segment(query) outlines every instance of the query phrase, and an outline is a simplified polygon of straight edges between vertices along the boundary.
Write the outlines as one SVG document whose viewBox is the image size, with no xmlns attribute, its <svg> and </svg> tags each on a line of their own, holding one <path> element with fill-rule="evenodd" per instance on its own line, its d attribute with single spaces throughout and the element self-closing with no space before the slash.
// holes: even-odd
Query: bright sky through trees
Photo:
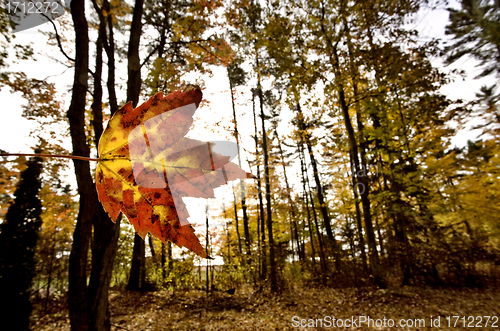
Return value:
<svg viewBox="0 0 500 331">
<path fill-rule="evenodd" d="M 194 116 L 195 120 L 193 128 L 187 136 L 202 140 L 235 140 L 227 129 L 232 129 L 232 112 L 228 81 L 225 68 L 216 66 L 213 70 L 213 76 L 205 78 L 206 85 L 203 89 L 204 97 L 209 103 L 200 107 Z M 46 24 L 16 34 L 16 43 L 23 44 L 33 43 L 37 61 L 27 61 L 11 64 L 7 71 L 23 71 L 30 77 L 44 79 L 48 77 L 48 81 L 56 83 L 57 90 L 63 101 L 63 112 L 67 109 L 71 93 L 70 89 L 73 78 L 73 71 L 53 59 L 64 59 L 58 49 L 52 46 L 47 46 L 47 38 L 41 31 L 51 31 L 52 25 Z M 26 103 L 19 94 L 11 94 L 7 87 L 0 92 L 0 97 L 4 102 L 3 119 L 0 123 L 0 148 L 12 153 L 22 152 L 31 153 L 30 146 L 35 146 L 36 140 L 29 136 L 30 131 L 36 129 L 36 122 L 22 118 L 20 105 Z M 468 74 L 465 80 L 457 76 L 453 82 L 443 88 L 443 92 L 453 99 L 462 98 L 466 100 L 473 99 L 481 86 L 492 80 L 488 77 L 480 80 L 472 80 L 481 71 L 475 68 L 473 60 L 465 58 L 452 65 L 443 69 L 447 71 L 457 68 L 466 70 Z M 242 137 L 242 167 L 247 171 L 251 171 L 246 161 L 247 156 L 243 148 L 253 149 L 253 141 L 250 136 L 253 132 L 250 98 L 250 86 L 255 85 L 252 79 L 247 86 L 238 87 L 236 96 L 239 130 Z M 443 30 L 448 21 L 448 13 L 444 8 L 434 9 L 427 7 L 422 10 L 411 25 L 415 25 L 420 32 L 420 40 L 425 41 L 435 38 L 448 39 Z M 205 201 L 201 199 L 186 199 L 191 217 L 189 221 L 203 223 Z M 465 145 L 468 139 L 476 138 L 474 133 L 462 132 L 452 139 L 453 144 L 461 146 Z M 229 201 L 233 198 L 229 188 L 216 189 L 220 197 L 218 205 L 224 200 Z M 118 82 L 125 84 L 126 70 L 118 73 Z M 118 90 L 120 105 L 124 102 L 124 89 Z M 62 143 L 66 149 L 71 150 L 69 137 Z M 435 66 L 443 67 L 440 59 L 434 59 Z M 68 174 L 68 180 L 74 184 L 73 174 Z M 286 123 L 289 119 L 282 115 L 282 122 Z M 69 39 L 72 34 L 66 30 L 66 35 Z M 62 19 L 69 20 L 67 13 Z M 172 91 L 163 91 L 167 94 Z"/>
<path fill-rule="evenodd" d="M 52 27 L 48 23 L 40 26 L 16 33 L 16 43 L 23 44 L 32 43 L 37 55 L 37 61 L 27 61 L 11 64 L 7 70 L 11 71 L 20 70 L 24 71 L 31 77 L 42 79 L 49 77 L 48 81 L 56 83 L 58 93 L 65 99 L 67 108 L 69 92 L 73 76 L 72 70 L 47 57 L 62 60 L 62 56 L 56 47 L 47 47 L 47 37 L 42 34 L 43 31 L 51 31 Z M 205 78 L 204 98 L 210 102 L 209 109 L 205 106 L 195 114 L 196 135 L 201 136 L 205 139 L 221 139 L 228 135 L 224 133 L 217 134 L 208 129 L 201 129 L 206 127 L 210 128 L 220 122 L 222 130 L 230 125 L 231 116 L 229 86 L 225 68 L 213 68 L 213 76 Z M 11 152 L 28 152 L 29 146 L 33 146 L 35 141 L 28 136 L 31 129 L 35 128 L 36 124 L 21 117 L 21 112 L 19 105 L 25 102 L 19 94 L 11 94 L 6 87 L 0 92 L 0 96 L 7 106 L 3 112 L 4 119 L 0 124 L 0 132 L 2 143 L 2 148 Z M 491 77 L 475 80 L 471 79 L 481 71 L 475 67 L 475 61 L 469 58 L 465 58 L 450 66 L 443 69 L 447 71 L 456 68 L 465 69 L 468 75 L 466 80 L 456 76 L 455 81 L 442 88 L 443 92 L 453 99 L 460 98 L 471 100 L 478 91 L 480 86 L 492 81 Z M 450 39 L 444 33 L 445 26 L 448 22 L 448 13 L 441 4 L 440 8 L 433 9 L 428 7 L 421 10 L 411 25 L 416 26 L 420 33 L 419 39 L 424 41 L 434 38 Z M 249 87 L 239 87 L 238 92 L 246 94 L 236 94 L 240 101 L 248 101 L 237 105 L 240 112 L 245 112 L 250 121 Z M 243 125 L 250 122 L 242 121 L 242 127 L 240 131 L 243 138 L 243 144 L 253 142 L 247 137 L 254 130 L 249 126 Z M 472 136 L 460 134 L 454 140 L 454 144 L 463 145 Z M 443 68 L 441 59 L 435 59 L 435 65 Z"/>
</svg>

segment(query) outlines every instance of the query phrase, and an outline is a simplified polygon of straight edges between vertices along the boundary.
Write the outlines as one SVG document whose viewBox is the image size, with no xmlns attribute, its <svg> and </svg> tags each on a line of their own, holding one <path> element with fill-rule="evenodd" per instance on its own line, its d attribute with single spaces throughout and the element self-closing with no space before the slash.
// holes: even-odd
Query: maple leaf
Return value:
<svg viewBox="0 0 500 331">
<path fill-rule="evenodd" d="M 241 169 L 236 164 L 229 162 L 231 156 L 225 156 L 215 152 L 213 147 L 221 143 L 203 142 L 185 137 L 193 121 L 193 115 L 202 99 L 202 91 L 198 88 L 192 88 L 184 92 L 177 91 L 164 97 L 161 92 L 152 97 L 146 102 L 134 109 L 130 101 L 113 115 L 99 141 L 99 161 L 96 171 L 96 186 L 99 199 L 112 220 L 115 221 L 121 211 L 126 216 L 138 234 L 143 238 L 149 233 L 165 243 L 168 239 L 180 247 L 186 247 L 202 257 L 208 257 L 187 220 L 189 216 L 181 197 L 214 198 L 214 189 L 232 180 L 246 178 L 251 176 Z"/>
</svg>

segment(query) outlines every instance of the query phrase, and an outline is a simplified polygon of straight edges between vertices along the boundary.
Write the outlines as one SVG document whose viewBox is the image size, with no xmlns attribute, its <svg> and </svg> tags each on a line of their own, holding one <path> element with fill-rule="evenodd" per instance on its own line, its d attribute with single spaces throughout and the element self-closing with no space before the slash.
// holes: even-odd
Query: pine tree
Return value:
<svg viewBox="0 0 500 331">
<path fill-rule="evenodd" d="M 36 157 L 29 160 L 26 169 L 22 172 L 20 181 L 14 194 L 15 198 L 8 210 L 5 220 L 0 226 L 0 288 L 2 307 L 0 307 L 0 317 L 3 330 L 29 330 L 29 318 L 31 310 L 30 295 L 31 284 L 35 274 L 35 262 L 34 257 L 36 244 L 41 223 L 42 206 L 38 194 L 41 187 L 40 175 L 42 170 L 42 158 Z"/>
<path fill-rule="evenodd" d="M 500 23 L 499 19 L 500 9 L 500 2 L 489 0 L 461 0 L 461 10 L 449 9 L 450 15 L 450 23 L 446 27 L 446 34 L 453 36 L 454 43 L 447 47 L 448 55 L 446 62 L 450 64 L 461 58 L 465 55 L 469 55 L 480 61 L 483 71 L 480 76 L 486 76 L 492 73 L 500 74 L 500 70 L 498 64 L 500 61 Z"/>
</svg>

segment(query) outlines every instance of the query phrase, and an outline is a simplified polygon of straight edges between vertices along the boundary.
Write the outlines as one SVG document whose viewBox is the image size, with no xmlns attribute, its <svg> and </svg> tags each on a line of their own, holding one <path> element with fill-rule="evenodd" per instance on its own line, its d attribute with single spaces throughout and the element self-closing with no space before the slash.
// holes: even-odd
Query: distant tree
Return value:
<svg viewBox="0 0 500 331">
<path fill-rule="evenodd" d="M 15 198 L 8 210 L 4 222 L 0 226 L 0 287 L 1 299 L 0 316 L 3 330 L 29 330 L 29 317 L 32 308 L 30 302 L 30 290 L 32 281 L 35 275 L 35 262 L 34 257 L 38 234 L 42 222 L 41 218 L 42 206 L 38 195 L 41 185 L 40 175 L 42 170 L 42 158 L 36 157 L 28 160 L 26 169 L 22 172 L 20 181 L 14 194 Z"/>
</svg>

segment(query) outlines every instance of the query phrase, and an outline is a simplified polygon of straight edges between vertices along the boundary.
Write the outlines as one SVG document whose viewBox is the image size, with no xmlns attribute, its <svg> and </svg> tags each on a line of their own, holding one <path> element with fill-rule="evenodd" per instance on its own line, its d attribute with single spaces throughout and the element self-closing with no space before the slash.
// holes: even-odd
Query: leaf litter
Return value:
<svg viewBox="0 0 500 331">
<path fill-rule="evenodd" d="M 392 289 L 356 288 L 341 289 L 321 287 L 311 288 L 295 285 L 276 295 L 266 292 L 257 293 L 249 288 L 238 289 L 234 295 L 229 294 L 224 291 L 212 291 L 207 295 L 205 291 L 193 290 L 184 292 L 160 291 L 152 292 L 110 291 L 111 330 L 153 330 L 279 330 L 303 330 L 307 329 L 324 330 L 333 329 L 356 330 L 420 330 L 443 329 L 463 330 L 463 327 L 447 328 L 444 324 L 446 316 L 500 316 L 499 290 L 494 288 L 483 289 L 453 288 L 438 289 L 432 288 L 404 287 Z M 319 319 L 330 316 L 340 319 L 349 319 L 361 316 L 368 316 L 373 319 L 425 319 L 426 323 L 424 328 L 382 328 L 364 326 L 352 328 L 301 328 L 292 326 L 294 315 L 298 319 Z M 70 331 L 70 325 L 64 297 L 52 302 L 50 310 L 42 317 L 43 301 L 35 303 L 32 321 L 32 330 L 53 330 Z M 431 327 L 429 319 L 441 316 L 441 328 Z M 499 328 L 490 325 L 480 330 L 495 330 Z"/>
</svg>

